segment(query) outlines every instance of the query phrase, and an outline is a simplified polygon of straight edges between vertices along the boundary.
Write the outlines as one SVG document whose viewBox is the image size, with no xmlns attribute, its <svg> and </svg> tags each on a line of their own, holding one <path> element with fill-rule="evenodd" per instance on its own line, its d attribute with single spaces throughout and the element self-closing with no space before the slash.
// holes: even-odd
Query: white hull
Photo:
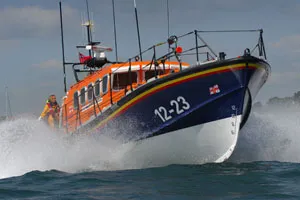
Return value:
<svg viewBox="0 0 300 200">
<path fill-rule="evenodd" d="M 133 165 L 136 167 L 148 167 L 163 166 L 173 164 L 200 164 L 217 162 L 218 163 L 227 160 L 231 155 L 237 143 L 241 119 L 241 115 L 232 117 L 203 124 L 187 128 L 157 136 L 141 141 L 132 146 L 126 153 L 123 158 L 124 164 Z"/>
</svg>

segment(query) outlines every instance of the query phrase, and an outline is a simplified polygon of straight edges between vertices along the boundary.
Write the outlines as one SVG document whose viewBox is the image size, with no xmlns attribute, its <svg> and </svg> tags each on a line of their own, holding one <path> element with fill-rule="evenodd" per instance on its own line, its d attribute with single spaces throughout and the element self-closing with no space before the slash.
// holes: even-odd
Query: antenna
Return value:
<svg viewBox="0 0 300 200">
<path fill-rule="evenodd" d="M 88 21 L 90 21 L 89 11 L 88 0 L 86 0 L 86 5 L 87 13 Z"/>
<path fill-rule="evenodd" d="M 167 24 L 168 38 L 167 36 L 168 40 L 170 36 L 170 30 L 169 15 L 169 0 L 165 0 L 167 1 Z M 170 52 L 170 48 L 168 48 L 168 54 Z M 167 59 L 170 61 L 170 58 Z"/>
<path fill-rule="evenodd" d="M 87 34 L 88 40 L 88 44 L 91 44 L 92 43 L 92 39 L 91 28 L 92 24 L 90 20 L 89 10 L 88 1 L 89 0 L 86 0 L 86 5 L 87 13 L 88 21 L 84 24 L 83 25 L 87 27 Z M 93 55 L 92 54 L 91 50 L 89 50 L 89 56 Z"/>
<path fill-rule="evenodd" d="M 167 21 L 168 35 L 168 39 L 170 36 L 170 29 L 169 16 L 169 0 L 167 0 Z"/>
<path fill-rule="evenodd" d="M 137 12 L 136 1 L 134 0 L 135 14 L 136 20 L 137 32 L 138 38 L 139 50 L 141 62 L 143 60 L 142 57 L 141 46 L 140 37 L 139 28 L 138 17 Z"/>
<path fill-rule="evenodd" d="M 66 77 L 65 64 L 65 60 L 64 45 L 63 27 L 62 15 L 62 11 L 61 0 L 59 3 L 60 13 L 60 17 L 61 33 L 61 38 L 62 52 L 63 66 L 64 82 L 64 90 L 65 94 L 67 92 L 66 83 Z"/>
<path fill-rule="evenodd" d="M 82 39 L 82 41 L 84 44 L 83 40 L 84 42 L 85 38 L 88 38 L 86 36 L 85 27 L 82 26 L 81 29 Z M 85 17 L 83 12 L 80 13 L 81 21 L 81 25 L 85 23 L 84 22 L 85 20 L 84 21 Z"/>
<path fill-rule="evenodd" d="M 115 11 L 114 0 L 112 0 L 113 15 L 114 28 L 114 32 L 115 44 L 115 50 L 116 58 L 116 62 L 118 62 L 118 58 L 117 47 L 117 43 L 116 28 L 115 13 Z"/>
</svg>

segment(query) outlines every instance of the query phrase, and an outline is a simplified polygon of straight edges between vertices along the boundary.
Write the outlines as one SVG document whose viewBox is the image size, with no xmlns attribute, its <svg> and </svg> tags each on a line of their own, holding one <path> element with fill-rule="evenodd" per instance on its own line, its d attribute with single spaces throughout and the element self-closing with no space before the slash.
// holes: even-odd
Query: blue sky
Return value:
<svg viewBox="0 0 300 200">
<path fill-rule="evenodd" d="M 43 107 L 45 100 L 50 93 L 55 93 L 60 99 L 63 95 L 63 83 L 60 38 L 59 11 L 57 0 L 46 1 L 40 0 L 2 0 L 0 10 L 0 54 L 1 62 L 0 85 L 0 98 L 3 103 L 0 109 L 0 115 L 5 115 L 5 85 L 9 86 L 9 91 L 13 113 L 32 113 L 39 114 Z M 300 28 L 299 24 L 300 14 L 300 1 L 295 0 L 283 1 L 276 0 L 270 1 L 264 0 L 169 0 L 170 14 L 170 33 L 179 35 L 194 30 L 239 29 L 264 29 L 264 37 L 268 58 L 272 68 L 272 75 L 255 100 L 265 101 L 274 96 L 291 96 L 295 92 L 300 90 Z M 138 8 L 142 46 L 146 48 L 155 43 L 166 39 L 167 35 L 166 0 L 136 0 Z M 133 0 L 115 0 L 117 26 L 118 52 L 120 59 L 124 60 L 138 53 L 138 49 L 134 15 Z M 86 13 L 85 0 L 63 0 L 64 22 L 66 57 L 68 61 L 77 61 L 77 51 L 74 46 L 85 43 L 85 35 L 80 25 L 83 17 Z M 105 45 L 114 47 L 112 8 L 111 0 L 89 0 L 89 5 L 95 23 L 93 37 L 101 41 Z M 258 35 L 212 35 L 205 34 L 201 36 L 207 40 L 216 51 L 226 51 L 229 57 L 234 57 L 241 54 L 246 47 L 252 48 L 256 41 Z M 68 85 L 73 82 L 72 72 L 68 69 Z M 114 60 L 114 52 L 107 56 Z"/>
</svg>

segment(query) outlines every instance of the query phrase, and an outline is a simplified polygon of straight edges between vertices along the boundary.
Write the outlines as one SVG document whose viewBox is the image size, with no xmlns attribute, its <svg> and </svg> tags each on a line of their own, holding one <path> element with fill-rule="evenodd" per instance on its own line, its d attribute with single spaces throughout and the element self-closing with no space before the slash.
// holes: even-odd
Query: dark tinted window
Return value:
<svg viewBox="0 0 300 200">
<path fill-rule="evenodd" d="M 93 99 L 93 88 L 92 84 L 89 84 L 88 89 L 88 101 L 92 101 Z"/>
<path fill-rule="evenodd" d="M 107 75 L 103 77 L 102 84 L 102 93 L 105 94 L 107 92 L 108 88 L 108 76 Z"/>
<path fill-rule="evenodd" d="M 78 107 L 78 92 L 75 92 L 73 96 L 73 105 L 74 109 L 77 109 Z"/>
<path fill-rule="evenodd" d="M 84 88 L 83 87 L 80 91 L 80 103 L 81 105 L 85 104 L 85 97 L 86 93 L 85 95 L 86 89 Z"/>
<path fill-rule="evenodd" d="M 126 72 L 127 73 L 118 73 L 114 74 L 113 83 L 113 89 L 116 90 L 123 89 L 128 85 L 130 85 L 130 73 Z M 137 73 L 135 72 L 131 72 L 131 83 L 137 83 Z"/>
<path fill-rule="evenodd" d="M 98 97 L 100 94 L 100 81 L 99 80 L 95 82 L 94 89 L 95 96 Z"/>
<path fill-rule="evenodd" d="M 145 73 L 145 80 L 147 80 L 153 77 L 155 77 L 155 70 L 147 70 Z M 163 70 L 156 70 L 157 75 L 162 75 L 163 74 Z"/>
</svg>

